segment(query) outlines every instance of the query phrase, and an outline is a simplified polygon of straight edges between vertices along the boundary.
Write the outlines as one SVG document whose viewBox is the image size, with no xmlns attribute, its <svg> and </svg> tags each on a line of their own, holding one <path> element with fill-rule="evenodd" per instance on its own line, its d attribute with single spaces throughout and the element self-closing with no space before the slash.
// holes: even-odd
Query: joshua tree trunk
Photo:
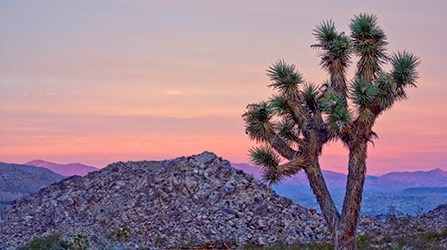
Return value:
<svg viewBox="0 0 447 250">
<path fill-rule="evenodd" d="M 340 222 L 336 230 L 334 241 L 334 245 L 335 249 L 339 249 L 348 250 L 355 249 L 355 239 L 357 224 L 359 216 L 366 171 L 367 141 L 350 146 L 349 161 L 349 170 L 346 190 Z"/>
<path fill-rule="evenodd" d="M 334 236 L 336 228 L 340 220 L 340 216 L 333 200 L 330 194 L 325 181 L 319 164 L 317 158 L 309 167 L 305 169 L 310 185 L 316 197 L 318 203 L 328 225 L 331 231 L 331 235 Z"/>
</svg>

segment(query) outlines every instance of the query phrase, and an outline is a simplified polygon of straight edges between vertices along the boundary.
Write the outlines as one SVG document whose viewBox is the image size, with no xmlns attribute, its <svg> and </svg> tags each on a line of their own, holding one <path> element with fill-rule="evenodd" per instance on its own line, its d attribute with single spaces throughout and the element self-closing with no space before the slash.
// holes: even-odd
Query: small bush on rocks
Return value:
<svg viewBox="0 0 447 250">
<path fill-rule="evenodd" d="M 119 227 L 114 229 L 110 236 L 111 239 L 116 241 L 123 242 L 127 242 L 128 239 L 130 234 L 130 230 L 125 224 L 121 224 Z"/>
<path fill-rule="evenodd" d="M 89 245 L 89 241 L 87 237 L 83 235 L 79 234 L 73 238 L 73 242 L 72 247 L 71 249 L 76 250 L 87 250 L 90 244 Z"/>
<path fill-rule="evenodd" d="M 34 238 L 30 241 L 24 246 L 18 249 L 23 250 L 37 250 L 46 249 L 51 250 L 68 249 L 70 245 L 69 243 L 62 240 L 61 239 L 61 235 L 59 234 L 54 234 L 46 236 Z"/>
</svg>

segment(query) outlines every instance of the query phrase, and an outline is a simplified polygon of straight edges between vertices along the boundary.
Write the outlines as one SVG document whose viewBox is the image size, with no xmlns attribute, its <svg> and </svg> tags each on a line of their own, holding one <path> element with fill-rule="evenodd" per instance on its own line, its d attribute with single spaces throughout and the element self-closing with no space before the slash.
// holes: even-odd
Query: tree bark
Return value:
<svg viewBox="0 0 447 250">
<path fill-rule="evenodd" d="M 317 158 L 310 163 L 305 169 L 310 185 L 315 195 L 324 217 L 331 231 L 331 234 L 334 236 L 336 228 L 340 220 L 340 216 L 338 211 L 328 189 L 325 181 Z"/>
<path fill-rule="evenodd" d="M 359 216 L 366 171 L 367 145 L 367 141 L 362 141 L 349 147 L 349 162 L 346 192 L 344 200 L 341 218 L 336 230 L 334 240 L 334 248 L 338 250 L 350 250 L 356 248 L 355 243 L 356 230 Z"/>
</svg>

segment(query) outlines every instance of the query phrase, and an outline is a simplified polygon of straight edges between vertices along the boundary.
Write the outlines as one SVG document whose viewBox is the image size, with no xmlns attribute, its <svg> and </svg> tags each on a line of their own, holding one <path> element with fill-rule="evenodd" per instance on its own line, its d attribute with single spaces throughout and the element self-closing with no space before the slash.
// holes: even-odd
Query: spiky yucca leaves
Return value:
<svg viewBox="0 0 447 250">
<path fill-rule="evenodd" d="M 289 100 L 296 101 L 299 97 L 299 85 L 303 82 L 302 75 L 295 69 L 295 65 L 291 64 L 287 64 L 284 60 L 279 60 L 269 67 L 267 71 L 267 75 L 269 76 L 272 83 L 269 86 L 274 88 L 276 90 L 285 98 Z"/>
<path fill-rule="evenodd" d="M 287 99 L 280 95 L 274 95 L 270 100 L 269 104 L 272 110 L 277 116 L 284 117 L 290 120 L 294 120 L 297 125 L 298 125 L 302 124 L 302 120 L 299 115 L 295 115 L 297 114 L 297 112 L 303 113 L 303 109 L 296 110 L 296 105 L 293 106 Z"/>
<path fill-rule="evenodd" d="M 347 73 L 346 72 L 347 68 L 350 62 L 351 52 L 351 46 L 349 37 L 344 34 L 345 33 L 340 33 L 333 42 L 331 49 L 332 56 L 335 63 L 339 63 L 341 67 L 340 68 L 341 72 Z"/>
<path fill-rule="evenodd" d="M 395 81 L 390 73 L 380 72 L 375 82 L 376 92 L 376 97 L 372 106 L 373 112 L 377 114 L 388 109 L 392 106 L 395 101 L 396 87 Z"/>
<path fill-rule="evenodd" d="M 324 121 L 322 115 L 321 105 L 321 101 L 324 95 L 324 92 L 323 92 L 321 87 L 317 85 L 310 83 L 308 83 L 303 85 L 302 92 L 303 100 L 307 110 L 310 112 L 311 116 L 310 115 L 308 119 L 313 118 L 313 122 L 314 126 L 320 130 L 320 132 L 325 129 L 324 126 Z M 326 139 L 322 139 L 323 142 Z"/>
<path fill-rule="evenodd" d="M 345 100 L 341 95 L 341 94 L 334 92 L 327 92 L 323 98 L 321 105 L 322 110 L 329 114 L 333 112 L 333 110 L 346 104 L 345 101 Z"/>
<path fill-rule="evenodd" d="M 305 103 L 307 107 L 310 111 L 314 113 L 320 109 L 320 104 L 321 94 L 319 90 L 319 86 L 318 86 L 314 84 L 308 83 L 303 85 L 302 94 Z"/>
<path fill-rule="evenodd" d="M 271 108 L 267 102 L 262 102 L 260 103 L 256 103 L 248 105 L 246 111 L 243 115 L 243 119 L 245 123 L 246 127 L 246 132 L 251 140 L 254 140 L 258 142 L 267 142 L 273 137 L 274 133 L 274 125 L 271 121 L 272 116 L 273 116 Z"/>
<path fill-rule="evenodd" d="M 330 69 L 336 59 L 337 61 L 343 62 L 344 66 L 347 66 L 349 62 L 351 49 L 349 37 L 347 37 L 343 32 L 339 34 L 336 30 L 334 22 L 332 20 L 328 20 L 323 22 L 319 25 L 313 30 L 313 34 L 316 39 L 318 43 L 310 46 L 324 51 L 321 55 L 322 59 L 320 63 L 325 69 Z"/>
<path fill-rule="evenodd" d="M 249 150 L 250 157 L 252 162 L 256 165 L 261 167 L 263 171 L 262 179 L 270 184 L 276 184 L 284 178 L 291 176 L 302 170 L 306 163 L 303 157 L 297 157 L 290 161 L 280 166 L 280 156 L 269 146 L 264 145 L 262 146 L 254 147 Z"/>
<path fill-rule="evenodd" d="M 299 141 L 298 134 L 297 132 L 299 132 L 297 128 L 295 128 L 294 123 L 287 119 L 283 119 L 277 124 L 278 134 L 282 138 L 287 142 L 295 142 Z"/>
<path fill-rule="evenodd" d="M 318 129 L 315 127 L 320 125 L 317 121 L 322 121 L 321 117 L 320 106 L 321 92 L 318 87 L 312 84 L 305 84 L 301 76 L 292 64 L 288 64 L 281 60 L 273 64 L 267 72 L 272 82 L 269 86 L 277 90 L 277 94 L 270 98 L 269 102 L 264 102 L 248 105 L 243 117 L 246 127 L 246 131 L 250 138 L 259 142 L 264 143 L 265 146 L 254 148 L 249 152 L 252 157 L 252 162 L 264 169 L 264 179 L 272 183 L 279 181 L 281 178 L 292 175 L 303 169 L 304 156 L 302 156 L 302 150 L 305 146 L 303 142 L 304 133 L 309 133 L 309 129 Z M 288 164 L 278 165 L 279 160 L 278 156 L 288 160 Z"/>
<path fill-rule="evenodd" d="M 420 59 L 409 52 L 404 51 L 393 54 L 390 61 L 393 67 L 390 73 L 380 72 L 375 82 L 376 95 L 375 99 L 370 107 L 373 113 L 377 115 L 393 106 L 394 102 L 403 100 L 407 98 L 406 88 L 411 87 L 417 87 L 418 71 L 417 73 L 416 68 L 420 63 Z"/>
<path fill-rule="evenodd" d="M 273 184 L 279 181 L 282 177 L 277 170 L 277 168 L 280 163 L 280 157 L 273 149 L 269 147 L 264 145 L 265 146 L 254 147 L 249 150 L 250 157 L 252 162 L 256 165 L 261 167 L 263 171 L 263 180 Z"/>
<path fill-rule="evenodd" d="M 396 95 L 399 100 L 407 99 L 407 96 L 405 88 L 410 87 L 417 87 L 416 82 L 417 84 L 418 74 L 416 68 L 420 63 L 420 59 L 413 54 L 404 50 L 403 52 L 398 52 L 392 55 L 391 59 L 391 63 L 393 67 L 391 73 L 395 81 L 396 85 Z"/>
<path fill-rule="evenodd" d="M 351 122 L 351 116 L 347 107 L 346 102 L 344 98 L 341 94 L 334 92 L 327 92 L 322 101 L 321 106 L 322 110 L 327 114 L 326 121 L 327 126 L 331 134 L 331 138 L 336 139 L 336 136 L 340 136 L 342 134 L 346 133 L 350 126 Z"/>
<path fill-rule="evenodd" d="M 314 47 L 320 47 L 324 49 L 330 49 L 331 44 L 333 41 L 338 35 L 337 31 L 336 30 L 335 24 L 333 20 L 327 20 L 325 21 L 324 21 L 313 30 L 313 34 L 316 39 L 319 43 L 311 46 Z"/>
<path fill-rule="evenodd" d="M 356 78 L 356 79 L 352 84 L 350 88 L 351 99 L 352 99 L 354 103 L 359 107 L 357 108 L 363 109 L 367 107 L 372 103 L 375 98 L 377 93 L 376 88 L 372 83 L 363 78 Z"/>
<path fill-rule="evenodd" d="M 331 74 L 330 86 L 336 91 L 342 93 L 346 93 L 347 88 L 346 85 L 346 76 L 347 68 L 350 62 L 351 47 L 349 38 L 343 33 L 337 33 L 333 20 L 329 20 L 323 22 L 313 30 L 313 34 L 318 43 L 310 46 L 322 51 L 321 56 L 320 66 Z"/>
<path fill-rule="evenodd" d="M 381 69 L 381 65 L 387 61 L 388 57 L 386 53 L 387 38 L 384 32 L 377 24 L 377 16 L 369 14 L 358 14 L 360 15 L 355 15 L 350 24 L 351 34 L 351 38 L 354 51 L 360 58 L 357 64 L 357 69 L 356 74 L 359 78 L 361 76 L 366 78 L 366 80 L 372 82 L 375 78 Z"/>
<path fill-rule="evenodd" d="M 280 162 L 280 158 L 278 154 L 271 148 L 268 146 L 263 145 L 263 146 L 254 147 L 249 150 L 251 161 L 257 165 L 258 166 L 260 166 L 264 168 L 271 168 L 276 167 L 278 166 Z"/>
</svg>

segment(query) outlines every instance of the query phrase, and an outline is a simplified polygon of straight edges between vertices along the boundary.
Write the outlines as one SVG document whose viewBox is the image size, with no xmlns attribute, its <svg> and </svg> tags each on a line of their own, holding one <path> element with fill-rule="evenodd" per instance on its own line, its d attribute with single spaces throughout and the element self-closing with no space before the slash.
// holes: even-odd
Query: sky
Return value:
<svg viewBox="0 0 447 250">
<path fill-rule="evenodd" d="M 42 1 L 0 0 L 0 161 L 19 163 L 40 159 L 62 163 L 77 162 L 102 167 L 115 161 L 142 160 L 159 160 L 211 151 L 233 162 L 249 162 L 247 150 L 254 145 L 245 134 L 241 117 L 247 104 L 268 99 L 272 94 L 265 71 L 278 58 L 294 63 L 307 81 L 321 84 L 328 76 L 320 69 L 317 52 L 309 46 L 315 42 L 311 30 L 324 20 L 333 19 L 339 31 L 349 32 L 348 25 L 353 15 L 366 12 L 379 16 L 379 25 L 385 30 L 389 42 L 388 51 L 409 50 L 421 58 L 419 87 L 409 90 L 409 100 L 398 104 L 379 118 L 374 128 L 379 137 L 369 148 L 367 164 L 369 174 L 379 174 L 392 171 L 430 170 L 436 168 L 447 170 L 447 89 L 444 84 L 447 58 L 447 1 L 319 1 L 113 1 L 74 0 L 70 1 Z M 347 152 L 338 141 L 325 147 L 321 161 L 322 168 L 346 173 Z"/>
</svg>

